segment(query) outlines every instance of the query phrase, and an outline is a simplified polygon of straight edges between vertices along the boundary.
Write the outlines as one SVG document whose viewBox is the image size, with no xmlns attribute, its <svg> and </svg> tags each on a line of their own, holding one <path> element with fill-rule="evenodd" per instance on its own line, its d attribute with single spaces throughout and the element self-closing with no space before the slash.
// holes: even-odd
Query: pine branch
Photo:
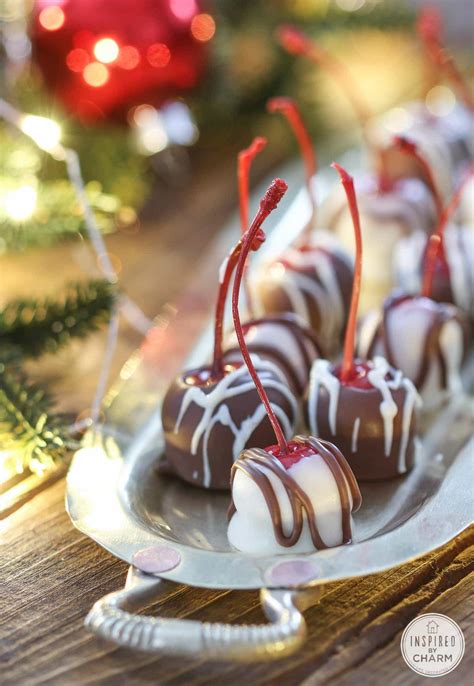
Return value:
<svg viewBox="0 0 474 686">
<path fill-rule="evenodd" d="M 49 395 L 39 386 L 28 383 L 23 375 L 6 367 L 0 363 L 0 442 L 3 453 L 10 457 L 14 468 L 18 473 L 28 468 L 33 472 L 41 474 L 66 456 L 69 447 L 66 441 L 66 427 L 60 415 L 50 414 L 52 401 Z"/>
<path fill-rule="evenodd" d="M 0 359 L 4 358 L 2 351 L 19 350 L 24 357 L 36 357 L 47 352 L 55 352 L 70 341 L 72 337 L 83 337 L 108 321 L 115 296 L 115 288 L 106 281 L 98 280 L 92 282 L 71 284 L 61 300 L 55 301 L 50 298 L 17 300 L 9 302 L 0 313 Z"/>
</svg>

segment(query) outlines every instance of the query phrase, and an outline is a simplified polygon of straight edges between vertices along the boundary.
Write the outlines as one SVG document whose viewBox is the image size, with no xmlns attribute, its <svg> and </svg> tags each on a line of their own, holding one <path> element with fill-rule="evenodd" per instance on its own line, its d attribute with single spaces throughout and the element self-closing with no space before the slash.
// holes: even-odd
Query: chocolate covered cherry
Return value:
<svg viewBox="0 0 474 686">
<path fill-rule="evenodd" d="M 265 262 L 250 275 L 250 288 L 256 316 L 270 315 L 292 312 L 317 333 L 322 345 L 329 355 L 340 349 L 342 333 L 347 316 L 352 278 L 352 261 L 342 248 L 333 238 L 326 240 L 324 230 L 314 229 L 316 207 L 312 190 L 312 180 L 317 167 L 310 139 L 295 103 L 290 98 L 275 98 L 268 103 L 270 111 L 283 113 L 291 125 L 299 142 L 305 163 L 307 189 L 311 207 L 311 216 L 299 242 L 274 259 Z"/>
<path fill-rule="evenodd" d="M 370 481 L 387 479 L 404 474 L 412 468 L 415 456 L 416 410 L 422 403 L 412 382 L 399 371 L 390 366 L 384 358 L 376 357 L 368 363 L 355 359 L 349 378 L 341 379 L 341 366 L 334 366 L 323 360 L 316 361 L 313 366 L 304 406 L 305 420 L 312 434 L 324 439 L 333 441 L 346 457 L 357 479 Z"/>
<path fill-rule="evenodd" d="M 237 267 L 232 298 L 232 307 L 235 330 L 243 358 L 273 427 L 278 444 L 263 449 L 255 448 L 244 450 L 232 468 L 232 501 L 229 513 L 228 537 L 231 544 L 243 552 L 262 555 L 283 552 L 306 552 L 351 542 L 352 538 L 351 513 L 361 505 L 361 498 L 357 483 L 345 459 L 334 445 L 311 437 L 297 436 L 287 441 L 259 374 L 246 344 L 239 313 L 239 289 L 252 239 L 250 232 L 242 250 Z"/>
<path fill-rule="evenodd" d="M 396 281 L 403 291 L 412 293 L 426 288 L 431 298 L 436 301 L 455 304 L 467 317 L 474 318 L 474 233 L 470 227 L 450 223 L 451 218 L 457 210 L 465 189 L 473 176 L 472 172 L 462 182 L 442 212 L 438 223 L 431 237 L 418 233 L 400 242 L 394 254 L 394 269 Z"/>
<path fill-rule="evenodd" d="M 420 179 L 404 179 L 394 182 L 389 182 L 380 177 L 367 175 L 356 183 L 356 187 L 362 224 L 364 228 L 364 280 L 361 293 L 361 310 L 379 305 L 388 291 L 393 287 L 393 254 L 399 241 L 417 232 L 421 235 L 428 235 L 436 221 L 436 210 L 432 195 L 426 185 Z M 337 236 L 344 248 L 352 252 L 354 243 L 352 223 L 344 192 L 338 184 L 330 194 L 322 209 L 324 223 Z"/>
<path fill-rule="evenodd" d="M 363 480 L 383 480 L 406 473 L 413 465 L 415 448 L 416 422 L 415 410 L 421 402 L 411 381 L 399 371 L 391 367 L 384 358 L 378 357 L 366 362 L 354 358 L 355 332 L 362 271 L 362 244 L 360 222 L 353 180 L 340 166 L 333 164 L 339 174 L 346 193 L 353 222 L 356 247 L 355 271 L 349 319 L 345 337 L 342 365 L 335 366 L 326 360 L 317 360 L 313 365 L 304 404 L 305 420 L 311 432 L 321 438 L 333 441 L 344 454 L 357 478 Z"/>
<path fill-rule="evenodd" d="M 427 101 L 410 103 L 375 120 L 370 133 L 384 149 L 387 167 L 390 171 L 391 178 L 410 177 L 418 177 L 427 181 L 425 170 L 416 158 L 404 156 L 397 145 L 392 142 L 393 123 L 396 122 L 399 131 L 414 141 L 431 165 L 436 182 L 443 196 L 448 197 L 458 180 L 458 175 L 474 156 L 474 138 L 473 134 L 474 120 L 474 101 L 471 91 L 452 57 L 443 45 L 442 34 L 442 16 L 437 8 L 427 6 L 421 10 L 416 26 L 423 46 L 427 63 L 431 66 L 432 75 L 438 80 L 444 76 L 451 84 L 459 99 L 457 103 L 446 108 L 446 95 L 434 98 L 435 88 L 430 92 Z M 401 122 L 404 130 L 399 129 Z"/>
<path fill-rule="evenodd" d="M 469 336 L 467 322 L 458 308 L 446 303 L 439 303 L 428 297 L 417 295 L 394 294 L 385 300 L 382 312 L 370 312 L 360 325 L 358 347 L 359 354 L 364 357 L 383 355 L 391 365 L 399 369 L 414 383 L 422 398 L 426 409 L 432 409 L 448 398 L 462 390 L 461 367 L 466 354 Z"/>
<path fill-rule="evenodd" d="M 333 444 L 308 436 L 296 436 L 287 444 L 285 453 L 281 453 L 278 446 L 271 446 L 265 449 L 250 449 L 243 452 L 232 468 L 232 502 L 229 515 L 228 539 L 234 547 L 250 554 L 268 555 L 287 552 L 298 553 L 324 549 L 352 542 L 352 512 L 357 511 L 361 504 L 360 491 L 351 469 L 341 453 Z"/>
<path fill-rule="evenodd" d="M 245 446 L 263 446 L 268 444 L 273 434 L 271 425 L 246 367 L 241 364 L 225 364 L 222 354 L 222 335 L 224 308 L 228 286 L 239 254 L 245 241 L 246 233 L 224 263 L 216 310 L 215 329 L 214 360 L 210 366 L 184 372 L 172 383 L 165 396 L 162 408 L 162 420 L 165 439 L 165 459 L 159 464 L 162 472 L 175 474 L 189 483 L 212 489 L 229 489 L 231 465 Z M 265 360 L 255 360 L 272 404 L 281 421 L 286 434 L 291 436 L 297 417 L 297 401 L 288 387 L 284 373 L 274 364 Z M 265 238 L 260 228 L 264 220 L 277 205 L 288 186 L 278 178 L 267 191 L 251 227 L 251 241 L 245 242 L 249 249 L 258 249 Z"/>
</svg>

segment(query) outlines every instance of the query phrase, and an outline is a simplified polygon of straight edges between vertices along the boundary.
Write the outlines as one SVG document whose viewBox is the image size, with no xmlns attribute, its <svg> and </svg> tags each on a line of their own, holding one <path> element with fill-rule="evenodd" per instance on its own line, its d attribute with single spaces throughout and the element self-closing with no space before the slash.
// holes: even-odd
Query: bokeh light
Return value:
<svg viewBox="0 0 474 686">
<path fill-rule="evenodd" d="M 74 72 L 82 72 L 90 60 L 87 51 L 81 48 L 76 48 L 69 52 L 66 58 L 66 63 L 69 69 Z"/>
<path fill-rule="evenodd" d="M 38 18 L 39 22 L 44 29 L 50 31 L 55 31 L 61 28 L 65 21 L 65 15 L 63 11 L 60 7 L 54 5 L 45 8 L 41 11 Z"/>
<path fill-rule="evenodd" d="M 183 22 L 191 20 L 196 13 L 198 8 L 195 0 L 170 0 L 170 8 L 175 17 Z"/>
<path fill-rule="evenodd" d="M 94 55 L 98 61 L 106 64 L 111 63 L 115 61 L 119 55 L 119 47 L 117 43 L 114 39 L 106 37 L 101 39 L 97 41 L 94 47 Z"/>
<path fill-rule="evenodd" d="M 130 70 L 135 68 L 139 64 L 140 60 L 140 53 L 134 46 L 126 45 L 121 48 L 119 55 L 117 59 L 117 65 L 124 69 Z"/>
<path fill-rule="evenodd" d="M 85 82 L 89 85 L 96 88 L 103 86 L 108 81 L 109 77 L 109 71 L 105 65 L 101 63 L 97 62 L 92 62 L 86 66 L 83 72 L 83 77 Z"/>
<path fill-rule="evenodd" d="M 58 146 L 61 136 L 61 130 L 59 125 L 53 120 L 43 117 L 32 115 L 27 115 L 22 118 L 20 125 L 21 130 L 27 135 L 31 137 L 40 148 L 51 153 Z"/>
<path fill-rule="evenodd" d="M 155 43 L 150 46 L 147 51 L 147 58 L 150 64 L 154 67 L 158 68 L 162 68 L 166 66 L 170 61 L 171 55 L 170 51 L 167 45 L 163 43 Z"/>
<path fill-rule="evenodd" d="M 198 14 L 193 19 L 191 23 L 191 33 L 195 39 L 201 42 L 209 41 L 214 36 L 216 28 L 215 22 L 211 15 L 207 14 Z"/>
<path fill-rule="evenodd" d="M 7 193 L 4 199 L 5 210 L 7 214 L 13 221 L 21 222 L 31 217 L 36 207 L 37 197 L 37 192 L 35 187 L 31 185 L 24 185 Z"/>
</svg>

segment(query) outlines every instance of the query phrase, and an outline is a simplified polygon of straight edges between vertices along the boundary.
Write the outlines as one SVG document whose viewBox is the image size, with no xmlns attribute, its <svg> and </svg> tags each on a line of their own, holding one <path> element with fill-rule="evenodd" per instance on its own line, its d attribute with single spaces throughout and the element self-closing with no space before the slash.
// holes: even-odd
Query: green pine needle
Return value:
<svg viewBox="0 0 474 686">
<path fill-rule="evenodd" d="M 9 302 L 0 312 L 0 358 L 5 359 L 4 351 L 19 350 L 24 357 L 37 357 L 46 352 L 55 352 L 70 341 L 72 337 L 83 337 L 108 321 L 115 296 L 115 287 L 102 279 L 90 282 L 70 284 L 62 300 L 54 300 L 50 298 L 17 300 Z"/>
<path fill-rule="evenodd" d="M 26 381 L 24 376 L 17 371 L 12 371 L 0 362 L 0 442 L 3 454 L 9 456 L 15 471 L 20 472 L 27 468 L 35 473 L 41 474 L 52 467 L 65 457 L 70 447 L 66 440 L 67 429 L 60 415 L 50 414 L 52 401 L 49 395 L 41 388 Z"/>
</svg>

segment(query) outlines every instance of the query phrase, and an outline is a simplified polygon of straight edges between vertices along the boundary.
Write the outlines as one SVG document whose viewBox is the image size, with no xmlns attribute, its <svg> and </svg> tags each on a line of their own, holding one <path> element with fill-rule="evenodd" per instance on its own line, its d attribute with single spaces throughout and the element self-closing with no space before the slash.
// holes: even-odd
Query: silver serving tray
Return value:
<svg viewBox="0 0 474 686">
<path fill-rule="evenodd" d="M 186 364 L 202 363 L 211 348 L 210 329 L 196 343 L 189 331 L 190 315 L 201 322 L 215 289 L 217 267 L 239 232 L 236 221 L 223 234 L 206 266 L 207 281 L 199 275 L 201 291 L 204 283 L 209 291 L 185 301 L 173 321 L 160 320 L 161 363 L 148 354 L 146 344 L 125 365 L 119 382 L 107 397 L 103 423 L 87 433 L 84 447 L 75 454 L 67 479 L 67 509 L 74 526 L 131 566 L 125 589 L 97 601 L 85 622 L 91 630 L 120 644 L 143 650 L 238 659 L 267 659 L 287 655 L 304 641 L 305 626 L 301 611 L 318 600 L 320 585 L 347 578 L 371 574 L 402 564 L 438 548 L 468 527 L 472 520 L 473 500 L 465 478 L 474 472 L 474 442 L 470 440 L 473 402 L 467 395 L 459 396 L 438 414 L 426 418 L 415 469 L 406 477 L 383 483 L 362 484 L 363 506 L 354 518 L 354 544 L 303 555 L 248 556 L 231 548 L 226 536 L 229 494 L 215 493 L 187 486 L 174 478 L 158 476 L 155 468 L 164 448 L 159 406 L 168 382 L 182 365 L 185 348 L 194 349 Z M 261 589 L 262 608 L 273 624 L 251 627 L 146 617 L 126 612 L 125 607 L 142 603 L 147 596 L 158 594 L 162 580 L 215 589 Z M 309 209 L 303 191 L 291 199 L 257 258 L 262 259 L 285 248 L 304 227 Z M 335 179 L 328 173 L 320 175 L 318 187 L 326 192 Z M 291 167 L 283 175 L 291 183 L 296 176 Z M 351 166 L 358 157 L 343 160 Z"/>
</svg>

